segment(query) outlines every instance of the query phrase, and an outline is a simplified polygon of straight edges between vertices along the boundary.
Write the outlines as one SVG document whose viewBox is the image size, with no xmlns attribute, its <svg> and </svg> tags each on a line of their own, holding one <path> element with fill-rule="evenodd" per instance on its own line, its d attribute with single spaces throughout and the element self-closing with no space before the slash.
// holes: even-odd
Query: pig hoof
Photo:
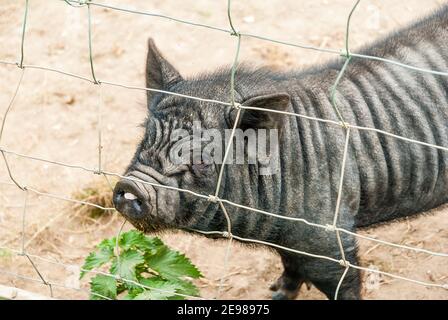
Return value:
<svg viewBox="0 0 448 320">
<path fill-rule="evenodd" d="M 284 293 L 281 291 L 277 291 L 273 293 L 271 297 L 272 297 L 272 300 L 289 300 L 285 293 Z"/>
<path fill-rule="evenodd" d="M 290 300 L 295 299 L 298 293 L 298 291 L 292 291 L 282 289 L 275 291 L 272 295 L 272 300 Z"/>
</svg>

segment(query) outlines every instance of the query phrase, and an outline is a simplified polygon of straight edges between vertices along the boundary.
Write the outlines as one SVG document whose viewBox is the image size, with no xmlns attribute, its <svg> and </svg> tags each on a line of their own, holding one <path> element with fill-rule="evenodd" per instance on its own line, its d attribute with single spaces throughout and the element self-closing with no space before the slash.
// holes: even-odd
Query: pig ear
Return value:
<svg viewBox="0 0 448 320">
<path fill-rule="evenodd" d="M 265 111 L 263 109 L 269 109 L 277 111 L 286 111 L 290 102 L 290 96 L 286 93 L 277 93 L 254 97 L 247 100 L 242 103 L 243 106 L 251 107 L 255 109 L 243 109 L 241 115 L 240 125 L 239 127 L 244 130 L 249 128 L 258 129 L 264 128 L 265 129 L 279 129 L 281 126 L 281 122 L 285 115 L 280 113 Z"/>
<path fill-rule="evenodd" d="M 148 50 L 146 68 L 146 84 L 147 88 L 160 89 L 167 89 L 174 84 L 182 80 L 182 78 L 178 71 L 161 55 L 156 46 L 152 38 L 148 39 Z M 148 90 L 148 95 L 152 94 Z"/>
</svg>

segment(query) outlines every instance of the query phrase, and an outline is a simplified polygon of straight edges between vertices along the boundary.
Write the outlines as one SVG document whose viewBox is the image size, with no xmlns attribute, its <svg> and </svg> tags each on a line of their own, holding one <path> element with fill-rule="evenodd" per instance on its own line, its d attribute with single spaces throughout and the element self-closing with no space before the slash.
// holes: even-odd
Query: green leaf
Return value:
<svg viewBox="0 0 448 320">
<path fill-rule="evenodd" d="M 146 286 L 150 288 L 161 286 L 166 282 L 168 281 L 159 276 L 153 276 L 155 277 L 145 278 L 141 278 L 139 282 L 144 286 Z M 145 289 L 144 287 L 143 289 Z"/>
<path fill-rule="evenodd" d="M 149 256 L 145 255 L 145 259 L 148 266 L 152 269 L 158 272 L 162 277 L 166 279 L 177 280 L 184 276 L 188 276 L 194 278 L 198 278 L 202 276 L 200 272 L 191 262 L 186 256 L 176 251 L 170 249 L 164 245 L 158 250 L 156 254 Z"/>
<path fill-rule="evenodd" d="M 145 290 L 140 287 L 136 287 L 128 290 L 128 294 L 123 297 L 124 300 L 133 300 L 136 296 L 144 291 Z"/>
<path fill-rule="evenodd" d="M 91 252 L 85 260 L 85 262 L 81 269 L 85 269 L 80 272 L 80 279 L 82 279 L 87 272 L 87 270 L 91 270 L 95 268 L 99 267 L 110 261 L 114 258 L 113 248 L 111 249 L 107 247 L 101 247 L 103 248 L 97 247 L 101 249 L 97 252 Z"/>
<path fill-rule="evenodd" d="M 97 247 L 98 249 L 102 249 L 113 252 L 115 248 L 116 244 L 116 238 L 114 237 L 110 239 L 104 239 Z"/>
<path fill-rule="evenodd" d="M 163 242 L 158 238 L 145 236 L 144 234 L 136 230 L 132 230 L 122 234 L 120 238 L 119 245 L 123 250 L 133 249 L 137 249 L 147 253 L 153 254 L 157 251 L 160 246 L 163 246 Z"/>
<path fill-rule="evenodd" d="M 142 255 L 138 252 L 134 250 L 126 250 L 128 251 L 123 251 L 120 255 L 119 259 L 115 259 L 111 267 L 110 272 L 113 274 L 119 274 L 123 278 L 129 280 L 137 281 L 136 268 L 138 265 L 144 263 L 144 259 Z M 133 286 L 131 283 L 124 281 L 127 287 Z"/>
<path fill-rule="evenodd" d="M 104 296 L 111 299 L 116 299 L 117 295 L 117 286 L 116 281 L 113 277 L 104 275 L 97 275 L 92 278 L 90 283 L 91 287 L 91 291 L 90 300 L 105 300 Z"/>
<path fill-rule="evenodd" d="M 151 248 L 158 249 L 161 247 L 165 246 L 161 239 L 157 237 L 146 237 L 146 241 L 145 243 L 146 247 L 144 248 Z"/>
<path fill-rule="evenodd" d="M 127 290 L 128 290 L 128 286 L 127 288 L 122 282 L 121 284 L 118 280 L 117 282 L 117 295 L 118 295 Z"/>
<path fill-rule="evenodd" d="M 178 294 L 193 296 L 199 295 L 199 291 L 195 285 L 184 277 L 197 278 L 202 276 L 198 269 L 184 255 L 169 248 L 157 237 L 148 237 L 135 229 L 121 234 L 119 240 L 120 257 L 118 258 L 114 255 L 117 238 L 105 239 L 96 247 L 96 251 L 89 254 L 85 261 L 80 278 L 84 276 L 86 272 L 107 263 L 111 264 L 109 271 L 113 274 L 121 276 L 124 280 L 120 280 L 109 276 L 97 275 L 91 279 L 91 299 L 117 299 L 118 295 L 123 299 L 131 300 L 136 299 L 148 299 L 179 300 L 185 298 Z M 137 283 L 131 283 L 125 280 L 130 280 Z M 139 285 L 147 286 L 146 290 Z"/>
<path fill-rule="evenodd" d="M 179 280 L 175 282 L 178 287 L 178 291 L 177 292 L 185 295 L 194 296 L 199 296 L 199 291 L 198 289 L 192 282 L 183 280 Z"/>
<path fill-rule="evenodd" d="M 158 238 L 156 237 L 149 238 L 151 237 L 145 237 L 145 241 L 143 242 L 139 245 L 139 249 L 147 253 L 151 254 L 155 254 L 160 248 L 164 246 L 163 242 Z"/>
<path fill-rule="evenodd" d="M 145 235 L 135 230 L 132 230 L 125 233 L 121 234 L 120 238 L 119 243 L 120 248 L 124 250 L 130 249 L 137 246 L 138 245 L 145 242 Z"/>
<path fill-rule="evenodd" d="M 167 300 L 176 296 L 176 292 L 179 287 L 176 283 L 172 283 L 168 281 L 164 281 L 164 280 L 158 277 L 147 279 L 142 279 L 142 284 L 149 287 L 154 289 L 149 289 L 145 288 L 144 291 L 135 296 L 134 300 Z"/>
</svg>

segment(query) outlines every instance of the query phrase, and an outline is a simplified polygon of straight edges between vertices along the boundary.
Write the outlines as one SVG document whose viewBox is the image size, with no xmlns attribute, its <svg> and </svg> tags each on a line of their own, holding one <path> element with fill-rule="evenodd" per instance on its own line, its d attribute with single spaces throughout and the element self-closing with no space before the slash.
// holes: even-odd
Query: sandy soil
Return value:
<svg viewBox="0 0 448 320">
<path fill-rule="evenodd" d="M 98 87 L 84 81 L 45 71 L 28 69 L 5 128 L 2 144 L 8 150 L 92 168 L 97 168 L 97 109 L 100 93 Z M 147 37 L 153 37 L 163 53 L 187 76 L 233 62 L 236 46 L 235 38 L 220 32 L 181 24 L 158 18 L 133 15 L 95 7 L 93 11 L 93 46 L 96 74 L 99 79 L 139 86 L 144 86 L 144 64 Z M 343 0 L 263 1 L 233 1 L 233 20 L 239 30 L 293 42 L 338 49 L 343 47 L 346 18 L 354 1 Z M 248 248 L 237 244 L 233 246 L 228 270 L 223 270 L 223 261 L 226 245 L 224 241 L 212 241 L 200 237 L 176 233 L 161 236 L 167 243 L 185 252 L 204 273 L 205 278 L 198 282 L 203 297 L 215 297 L 221 275 L 225 275 L 222 298 L 237 299 L 265 299 L 270 297 L 269 285 L 282 272 L 278 256 L 263 248 Z M 97 220 L 75 217 L 70 203 L 29 193 L 25 239 L 27 252 L 73 264 L 81 265 L 84 258 L 101 239 L 115 235 L 122 221 L 118 215 L 105 215 Z M 49 66 L 89 77 L 86 8 L 73 8 L 58 0 L 31 0 L 25 47 L 25 63 Z M 123 172 L 143 132 L 139 126 L 145 116 L 145 92 L 103 86 L 103 170 Z M 420 0 L 399 1 L 385 0 L 380 2 L 362 1 L 353 18 L 350 42 L 352 48 L 362 45 L 439 6 L 444 1 Z M 379 245 L 360 240 L 361 265 L 428 282 L 448 283 L 446 258 L 434 257 Z M 420 217 L 360 231 L 360 233 L 382 239 L 442 252 L 448 249 L 448 228 L 447 209 L 440 208 Z M 100 178 L 83 171 L 8 155 L 12 170 L 18 181 L 37 190 L 68 197 Z M 226 1 L 191 1 L 159 0 L 151 1 L 112 0 L 103 2 L 160 13 L 216 26 L 227 27 Z M 331 55 L 243 37 L 240 60 L 282 69 L 295 68 L 326 61 Z M 0 246 L 19 249 L 21 244 L 21 219 L 24 193 L 11 184 L 2 183 L 9 181 L 4 163 L 0 162 Z M 363 297 L 367 299 L 448 299 L 448 290 L 429 288 L 403 281 L 365 274 Z M 23 13 L 23 1 L 3 0 L 0 5 L 0 60 L 17 61 L 19 56 L 21 21 Z M 35 260 L 45 278 L 57 283 L 88 288 L 87 281 L 78 282 L 78 269 L 64 268 Z M 17 67 L 0 65 L 0 115 L 4 113 L 20 75 Z M 0 269 L 38 278 L 25 258 L 12 256 L 3 250 L 0 256 Z M 47 287 L 0 273 L 0 284 L 18 287 L 48 295 Z M 84 299 L 88 294 L 71 290 L 54 288 L 57 298 Z M 300 299 L 323 299 L 323 295 L 313 288 L 301 292 Z"/>
</svg>

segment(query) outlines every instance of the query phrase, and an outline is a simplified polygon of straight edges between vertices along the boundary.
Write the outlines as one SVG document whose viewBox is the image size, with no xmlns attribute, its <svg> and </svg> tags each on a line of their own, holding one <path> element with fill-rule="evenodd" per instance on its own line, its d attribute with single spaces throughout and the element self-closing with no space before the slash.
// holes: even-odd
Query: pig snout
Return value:
<svg viewBox="0 0 448 320">
<path fill-rule="evenodd" d="M 137 225 L 144 226 L 152 226 L 152 228 L 158 225 L 166 225 L 172 223 L 179 208 L 179 195 L 177 191 L 167 189 L 162 187 L 163 183 L 144 172 L 139 170 L 128 173 L 125 178 L 121 179 L 115 186 L 113 196 L 113 202 L 115 207 L 124 217 Z"/>
<path fill-rule="evenodd" d="M 153 187 L 138 181 L 127 179 L 122 179 L 115 185 L 113 196 L 113 200 L 115 208 L 126 217 L 133 220 L 140 219 L 152 214 L 155 206 L 156 196 Z"/>
</svg>

